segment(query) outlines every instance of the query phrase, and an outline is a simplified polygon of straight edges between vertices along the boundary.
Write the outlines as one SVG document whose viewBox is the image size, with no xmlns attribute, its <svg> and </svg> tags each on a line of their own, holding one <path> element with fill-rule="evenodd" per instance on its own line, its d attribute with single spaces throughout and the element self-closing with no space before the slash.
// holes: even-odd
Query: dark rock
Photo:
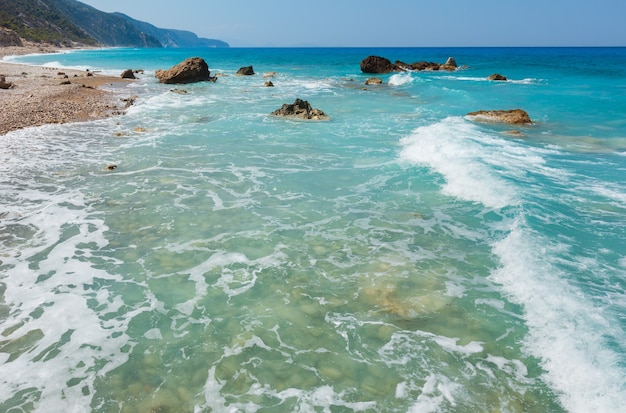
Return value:
<svg viewBox="0 0 626 413">
<path fill-rule="evenodd" d="M 243 67 L 238 70 L 236 74 L 238 76 L 247 76 L 254 75 L 255 73 L 253 69 L 253 66 L 246 66 L 248 67 Z"/>
<path fill-rule="evenodd" d="M 215 81 L 210 76 L 208 65 L 202 58 L 195 57 L 193 58 L 189 58 L 167 70 L 158 70 L 154 73 L 160 83 L 173 84 L 181 84 L 205 81 Z"/>
<path fill-rule="evenodd" d="M 319 109 L 312 108 L 308 101 L 305 101 L 297 98 L 293 104 L 283 104 L 281 108 L 276 110 L 271 114 L 274 116 L 296 118 L 308 120 L 325 120 L 329 118 L 324 112 Z"/>
<path fill-rule="evenodd" d="M 365 85 L 382 84 L 382 79 L 377 77 L 373 77 L 371 78 L 370 78 L 365 81 Z"/>
<path fill-rule="evenodd" d="M 497 74 L 493 74 L 489 76 L 488 75 L 488 80 L 503 81 L 507 81 L 507 79 L 505 76 L 495 73 Z"/>
<path fill-rule="evenodd" d="M 4 75 L 0 75 L 0 89 L 9 89 L 13 87 L 13 83 L 9 82 L 6 82 L 6 79 Z"/>
<path fill-rule="evenodd" d="M 360 66 L 361 71 L 364 73 L 380 74 L 393 72 L 398 69 L 389 59 L 383 57 L 375 56 L 369 56 L 361 61 Z"/>
<path fill-rule="evenodd" d="M 492 110 L 488 111 L 482 110 L 469 113 L 466 115 L 475 119 L 473 120 L 480 121 L 513 124 L 533 124 L 527 112 L 520 109 L 514 109 L 512 110 Z"/>
<path fill-rule="evenodd" d="M 136 79 L 133 70 L 129 69 L 127 69 L 121 73 L 121 78 L 126 79 Z"/>
<path fill-rule="evenodd" d="M 274 87 L 274 86 L 273 82 L 269 81 L 267 81 L 263 84 L 267 87 Z"/>
<path fill-rule="evenodd" d="M 409 71 L 438 71 L 443 65 L 434 62 L 420 61 L 409 64 L 400 61 L 396 61 L 395 65 L 402 70 Z"/>
</svg>

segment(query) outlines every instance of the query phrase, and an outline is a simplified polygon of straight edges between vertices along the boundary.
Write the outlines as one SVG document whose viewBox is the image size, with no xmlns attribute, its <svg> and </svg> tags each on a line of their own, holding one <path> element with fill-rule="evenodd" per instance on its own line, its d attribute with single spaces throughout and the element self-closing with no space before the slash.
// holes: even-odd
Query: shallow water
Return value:
<svg viewBox="0 0 626 413">
<path fill-rule="evenodd" d="M 449 411 L 556 412 L 619 411 L 626 401 L 625 376 L 626 193 L 623 176 L 626 164 L 625 75 L 625 49 L 295 49 L 143 50 L 116 49 L 19 58 L 27 63 L 118 72 L 128 67 L 145 69 L 147 74 L 127 89 L 140 98 L 125 116 L 90 123 L 29 129 L 2 136 L 0 322 L 0 411 L 150 411 L 287 411 L 445 412 Z M 442 61 L 453 55 L 464 70 L 384 75 L 385 85 L 366 88 L 357 63 L 371 53 L 405 61 Z M 195 54 L 205 57 L 218 82 L 184 85 L 187 94 L 170 93 L 171 86 L 157 84 L 151 73 Z M 519 128 L 473 123 L 463 116 L 472 110 L 519 108 L 527 109 L 535 125 Z M 273 118 L 267 114 L 299 96 L 332 116 L 329 122 L 298 122 Z M 239 67 L 254 65 L 256 77 L 233 76 Z M 489 82 L 484 79 L 496 71 L 508 76 L 510 83 Z M 274 88 L 263 87 L 265 72 L 274 72 Z"/>
</svg>

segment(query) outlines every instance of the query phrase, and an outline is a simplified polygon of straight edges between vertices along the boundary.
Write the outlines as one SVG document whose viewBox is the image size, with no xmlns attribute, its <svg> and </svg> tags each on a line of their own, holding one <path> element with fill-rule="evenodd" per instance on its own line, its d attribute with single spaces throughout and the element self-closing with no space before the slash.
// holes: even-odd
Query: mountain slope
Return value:
<svg viewBox="0 0 626 413">
<path fill-rule="evenodd" d="M 112 14 L 103 12 L 83 3 L 73 0 L 45 0 L 61 12 L 74 24 L 79 27 L 100 43 L 109 46 L 150 47 L 162 47 L 161 43 L 153 37 L 143 32 L 124 19 Z"/>
<path fill-rule="evenodd" d="M 0 0 L 0 26 L 13 30 L 21 37 L 30 41 L 70 45 L 76 44 L 127 47 L 229 47 L 227 43 L 218 40 L 198 38 L 193 32 L 158 28 L 151 24 L 133 19 L 121 13 L 107 13 L 75 0 Z"/>
<path fill-rule="evenodd" d="M 136 20 L 122 13 L 112 13 L 126 20 L 143 32 L 155 38 L 161 43 L 163 47 L 229 47 L 228 44 L 222 41 L 214 39 L 199 38 L 195 33 L 189 31 L 170 29 L 164 29 L 156 27 L 152 24 Z"/>
<path fill-rule="evenodd" d="M 13 30 L 22 38 L 37 42 L 44 42 L 61 43 L 76 42 L 94 46 L 98 42 L 82 29 L 70 21 L 58 8 L 41 0 L 0 0 L 0 26 Z"/>
</svg>

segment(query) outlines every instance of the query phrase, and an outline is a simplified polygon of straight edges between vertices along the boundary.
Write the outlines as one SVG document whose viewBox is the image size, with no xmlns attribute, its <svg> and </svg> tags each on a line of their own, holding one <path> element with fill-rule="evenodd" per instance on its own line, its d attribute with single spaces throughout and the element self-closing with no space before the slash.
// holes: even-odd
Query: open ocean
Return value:
<svg viewBox="0 0 626 413">
<path fill-rule="evenodd" d="M 100 71 L 117 76 L 125 69 L 145 69 L 145 75 L 117 93 L 139 96 L 126 115 L 93 122 L 30 128 L 0 136 L 0 412 L 415 412 L 624 412 L 626 397 L 626 48 L 531 48 L 233 49 L 110 49 L 12 58 L 14 62 Z M 370 54 L 410 63 L 423 60 L 443 63 L 451 55 L 463 69 L 453 72 L 421 72 L 380 75 L 385 84 L 365 87 L 359 62 Z M 153 73 L 193 56 L 204 57 L 218 82 L 177 85 L 158 84 Z M 465 117 L 471 110 L 524 108 L 535 124 L 523 127 L 476 123 Z M 270 117 L 271 111 L 301 98 L 330 115 L 330 121 L 303 122 Z M 257 75 L 235 76 L 237 69 L 251 64 Z M 486 80 L 493 72 L 507 76 L 507 83 Z"/>
</svg>

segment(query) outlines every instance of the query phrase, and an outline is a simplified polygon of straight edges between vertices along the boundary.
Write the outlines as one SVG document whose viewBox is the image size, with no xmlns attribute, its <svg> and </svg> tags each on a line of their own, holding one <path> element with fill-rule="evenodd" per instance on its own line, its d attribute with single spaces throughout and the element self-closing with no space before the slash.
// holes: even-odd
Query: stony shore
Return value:
<svg viewBox="0 0 626 413">
<path fill-rule="evenodd" d="M 59 50 L 50 47 L 32 46 L 23 47 L 0 47 L 0 77 L 5 76 L 5 82 L 13 85 L 7 89 L 0 88 L 0 135 L 22 128 L 53 123 L 62 123 L 86 121 L 104 118 L 121 113 L 124 108 L 119 95 L 102 89 L 102 87 L 128 81 L 118 77 L 104 76 L 93 72 L 39 67 L 9 63 L 1 59 L 5 56 L 47 52 L 51 53 Z"/>
</svg>

